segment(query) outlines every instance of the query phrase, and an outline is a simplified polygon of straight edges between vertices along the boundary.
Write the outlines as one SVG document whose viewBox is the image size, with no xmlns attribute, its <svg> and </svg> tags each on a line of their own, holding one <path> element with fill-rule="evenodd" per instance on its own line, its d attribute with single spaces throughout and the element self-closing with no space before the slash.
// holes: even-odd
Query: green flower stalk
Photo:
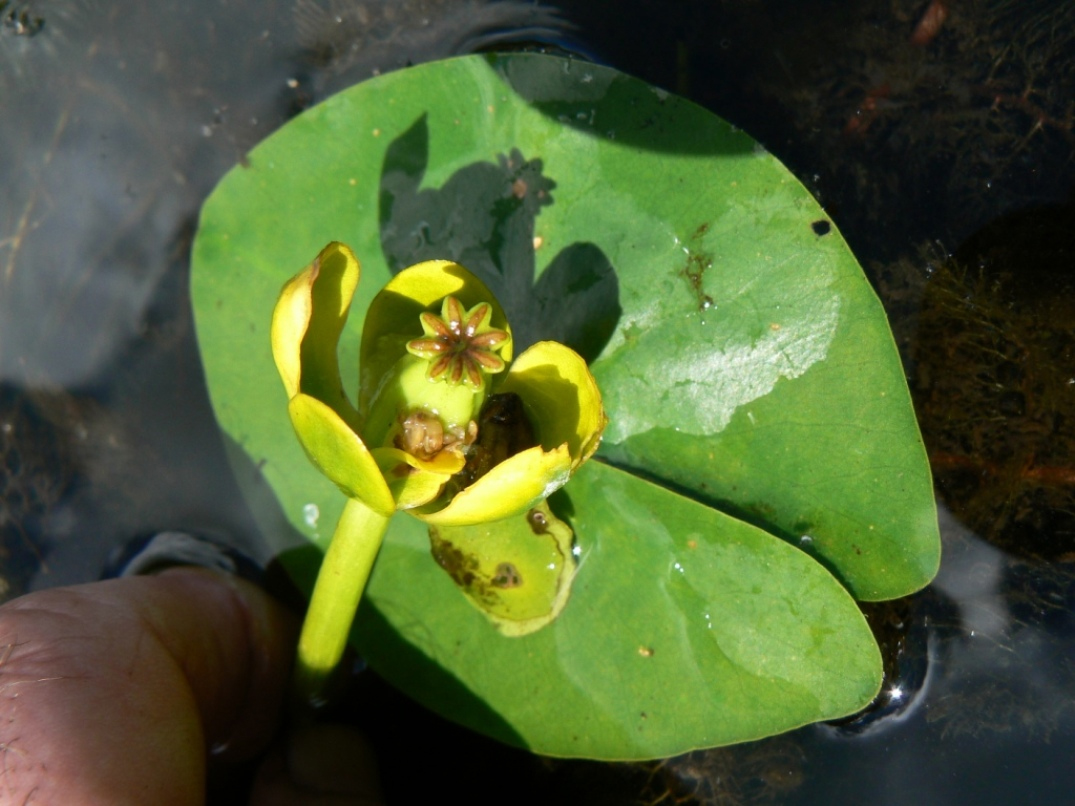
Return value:
<svg viewBox="0 0 1075 806">
<path fill-rule="evenodd" d="M 400 509 L 428 523 L 437 535 L 454 534 L 462 527 L 490 528 L 517 516 L 555 519 L 543 504 L 596 449 L 606 422 L 599 390 L 583 359 L 565 345 L 539 341 L 513 360 L 511 330 L 503 310 L 484 284 L 462 267 L 449 261 L 428 261 L 402 271 L 374 298 L 366 315 L 361 344 L 357 406 L 345 394 L 336 351 L 360 276 L 360 263 L 348 247 L 335 241 L 324 248 L 314 261 L 284 286 L 274 312 L 271 333 L 274 358 L 285 387 L 292 424 L 309 458 L 349 499 L 323 562 L 300 638 L 296 679 L 302 697 L 317 700 L 326 679 L 341 658 L 353 618 L 391 516 Z M 519 635 L 551 620 L 567 598 L 559 593 L 551 614 L 507 633 Z M 510 588 L 518 579 L 501 564 L 492 584 Z"/>
</svg>

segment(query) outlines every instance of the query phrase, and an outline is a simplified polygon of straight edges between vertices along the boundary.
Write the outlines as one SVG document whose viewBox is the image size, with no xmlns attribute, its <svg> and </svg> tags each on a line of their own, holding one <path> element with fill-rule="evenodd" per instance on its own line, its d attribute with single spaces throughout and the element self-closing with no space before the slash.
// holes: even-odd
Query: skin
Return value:
<svg viewBox="0 0 1075 806">
<path fill-rule="evenodd" d="M 248 759 L 269 748 L 254 786 L 250 804 L 370 804 L 379 802 L 372 763 L 362 738 L 346 729 L 318 725 L 277 737 L 298 626 L 297 619 L 253 584 L 205 569 L 174 568 L 153 576 L 127 578 L 32 593 L 0 606 L 0 804 L 148 804 L 184 806 L 205 802 L 207 764 Z"/>
</svg>

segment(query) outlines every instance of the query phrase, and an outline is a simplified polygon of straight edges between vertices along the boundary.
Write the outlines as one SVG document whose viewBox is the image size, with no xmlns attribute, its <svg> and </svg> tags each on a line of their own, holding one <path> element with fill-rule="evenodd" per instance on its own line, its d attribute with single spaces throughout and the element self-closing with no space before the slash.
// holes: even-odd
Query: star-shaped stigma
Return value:
<svg viewBox="0 0 1075 806">
<path fill-rule="evenodd" d="M 431 312 L 424 312 L 419 316 L 425 336 L 407 342 L 407 351 L 413 355 L 429 360 L 428 376 L 430 380 L 443 380 L 454 385 L 464 383 L 478 391 L 483 387 L 486 373 L 499 373 L 505 369 L 505 361 L 496 353 L 511 342 L 508 331 L 491 328 L 492 306 L 482 301 L 467 311 L 455 297 L 449 296 L 444 299 L 440 317 Z"/>
</svg>

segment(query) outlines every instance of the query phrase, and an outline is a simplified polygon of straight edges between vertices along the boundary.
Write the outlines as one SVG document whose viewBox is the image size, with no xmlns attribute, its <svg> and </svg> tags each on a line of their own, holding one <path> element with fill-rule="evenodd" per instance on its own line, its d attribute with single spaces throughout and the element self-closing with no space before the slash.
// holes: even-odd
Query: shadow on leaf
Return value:
<svg viewBox="0 0 1075 806">
<path fill-rule="evenodd" d="M 535 281 L 535 222 L 542 208 L 554 203 L 555 180 L 545 175 L 541 158 L 526 159 L 518 149 L 499 155 L 496 162 L 476 162 L 457 170 L 442 187 L 420 189 L 428 166 L 429 132 L 426 114 L 421 116 L 387 150 L 381 177 L 379 202 L 381 244 L 392 273 L 424 260 L 449 259 L 462 264 L 488 285 L 509 315 L 518 352 L 537 341 L 554 340 L 570 346 L 591 363 L 610 340 L 621 313 L 617 275 L 607 256 L 594 243 L 578 242 L 563 248 Z"/>
</svg>

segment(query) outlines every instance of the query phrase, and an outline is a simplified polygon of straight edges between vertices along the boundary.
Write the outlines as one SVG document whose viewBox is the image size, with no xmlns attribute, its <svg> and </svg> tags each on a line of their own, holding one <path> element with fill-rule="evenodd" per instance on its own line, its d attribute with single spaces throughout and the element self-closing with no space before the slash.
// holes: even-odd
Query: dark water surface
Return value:
<svg viewBox="0 0 1075 806">
<path fill-rule="evenodd" d="M 200 204 L 218 179 L 254 144 L 318 99 L 375 73 L 478 48 L 559 44 L 692 98 L 755 135 L 814 191 L 843 232 L 888 307 L 916 400 L 942 501 L 943 566 L 935 585 L 908 600 L 867 608 L 889 658 L 885 691 L 872 712 L 844 726 L 811 726 L 786 736 L 642 767 L 541 761 L 443 724 L 364 674 L 347 704 L 377 743 L 392 802 L 432 802 L 455 788 L 526 792 L 555 803 L 780 803 L 979 804 L 1070 802 L 1075 746 L 1075 500 L 1075 339 L 1075 180 L 1075 7 L 1063 0 L 966 0 L 946 3 L 874 0 L 846 4 L 741 0 L 563 2 L 556 7 L 443 0 L 266 0 L 259 2 L 6 2 L 0 13 L 0 596 L 100 577 L 117 545 L 164 528 L 185 528 L 225 535 L 258 558 L 267 559 L 230 475 L 203 388 L 186 293 L 189 248 Z"/>
</svg>

